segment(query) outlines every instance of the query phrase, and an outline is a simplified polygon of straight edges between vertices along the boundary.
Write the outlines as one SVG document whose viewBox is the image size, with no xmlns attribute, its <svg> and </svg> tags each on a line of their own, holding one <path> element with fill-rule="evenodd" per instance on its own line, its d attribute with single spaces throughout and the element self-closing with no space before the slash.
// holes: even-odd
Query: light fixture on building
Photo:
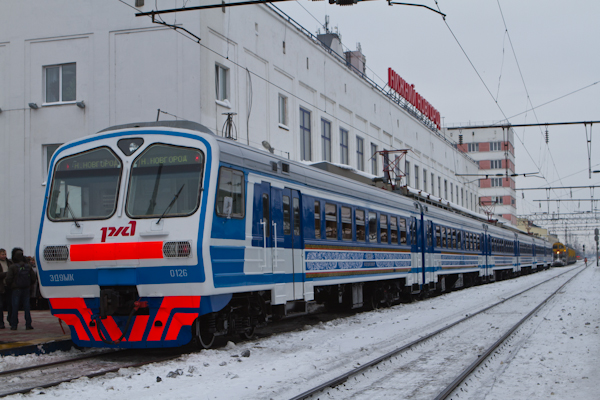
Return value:
<svg viewBox="0 0 600 400">
<path fill-rule="evenodd" d="M 28 104 L 31 109 L 37 109 L 40 107 L 35 103 L 30 103 Z"/>
<path fill-rule="evenodd" d="M 76 104 L 79 108 L 84 109 L 86 106 L 84 102 L 85 101 L 78 101 L 80 102 L 76 102 Z"/>
<path fill-rule="evenodd" d="M 274 149 L 270 144 L 268 141 L 264 140 L 262 143 L 263 147 L 269 151 L 270 153 L 274 153 Z"/>
</svg>

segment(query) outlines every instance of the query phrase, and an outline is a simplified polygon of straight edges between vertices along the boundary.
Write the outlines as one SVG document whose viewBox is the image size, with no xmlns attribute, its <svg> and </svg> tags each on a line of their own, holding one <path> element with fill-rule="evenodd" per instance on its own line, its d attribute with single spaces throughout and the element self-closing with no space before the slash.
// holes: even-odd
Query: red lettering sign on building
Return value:
<svg viewBox="0 0 600 400">
<path fill-rule="evenodd" d="M 409 84 L 396 73 L 392 68 L 388 68 L 388 86 L 411 104 L 426 117 L 435 124 L 439 130 L 441 127 L 441 117 L 439 111 L 436 109 L 429 103 L 414 89 L 414 85 Z"/>
</svg>

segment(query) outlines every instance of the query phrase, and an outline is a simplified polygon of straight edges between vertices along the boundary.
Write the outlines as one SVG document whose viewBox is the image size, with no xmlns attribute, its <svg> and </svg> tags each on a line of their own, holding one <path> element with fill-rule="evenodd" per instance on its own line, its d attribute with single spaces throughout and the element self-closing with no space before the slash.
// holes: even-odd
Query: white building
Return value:
<svg viewBox="0 0 600 400">
<path fill-rule="evenodd" d="M 50 157 L 59 144 L 94 133 L 109 126 L 125 123 L 180 118 L 198 122 L 221 134 L 226 120 L 224 113 L 234 113 L 232 134 L 241 142 L 261 149 L 270 146 L 275 153 L 297 160 L 322 161 L 344 164 L 374 175 L 382 175 L 382 159 L 372 156 L 374 151 L 386 149 L 410 149 L 406 159 L 409 185 L 477 211 L 478 184 L 455 176 L 477 172 L 477 164 L 442 136 L 432 124 L 404 100 L 393 101 L 392 96 L 361 74 L 365 60 L 360 51 L 343 54 L 337 36 L 331 35 L 329 48 L 272 6 L 256 5 L 166 14 L 155 18 L 184 30 L 154 23 L 150 17 L 135 17 L 136 12 L 180 7 L 182 3 L 174 0 L 142 1 L 21 0 L 0 3 L 0 152 L 1 183 L 0 206 L 0 247 L 22 246 L 31 255 L 35 247 Z"/>
</svg>

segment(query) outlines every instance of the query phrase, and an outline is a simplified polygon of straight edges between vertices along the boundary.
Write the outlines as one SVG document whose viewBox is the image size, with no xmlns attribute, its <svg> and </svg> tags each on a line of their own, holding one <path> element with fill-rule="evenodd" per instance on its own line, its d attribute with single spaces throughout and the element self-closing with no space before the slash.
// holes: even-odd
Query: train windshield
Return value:
<svg viewBox="0 0 600 400">
<path fill-rule="evenodd" d="M 187 148 L 163 144 L 155 144 L 148 147 L 134 162 L 132 168 L 127 200 L 127 214 L 133 218 L 144 218 L 185 216 L 194 213 L 199 206 L 201 183 L 204 161 L 203 153 L 197 149 Z"/>
<path fill-rule="evenodd" d="M 90 219 L 107 219 L 115 212 L 119 185 L 122 168 L 122 164 L 119 158 L 109 149 L 104 147 L 63 158 L 57 163 L 51 185 L 51 194 L 47 212 L 50 220 L 55 221 L 74 221 Z"/>
</svg>

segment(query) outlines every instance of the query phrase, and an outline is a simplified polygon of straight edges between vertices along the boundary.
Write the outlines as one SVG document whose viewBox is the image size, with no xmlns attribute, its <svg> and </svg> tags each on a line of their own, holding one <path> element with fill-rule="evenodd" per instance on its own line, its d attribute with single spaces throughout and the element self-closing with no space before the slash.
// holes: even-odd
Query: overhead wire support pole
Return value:
<svg viewBox="0 0 600 400">
<path fill-rule="evenodd" d="M 552 187 L 548 187 L 528 188 L 517 188 L 514 190 L 523 190 L 521 191 L 530 190 L 545 190 L 552 189 L 550 190 L 559 189 L 576 189 L 591 188 L 589 189 L 595 188 L 599 188 L 600 186 L 598 185 L 586 185 L 584 186 L 570 186 Z"/>
</svg>

